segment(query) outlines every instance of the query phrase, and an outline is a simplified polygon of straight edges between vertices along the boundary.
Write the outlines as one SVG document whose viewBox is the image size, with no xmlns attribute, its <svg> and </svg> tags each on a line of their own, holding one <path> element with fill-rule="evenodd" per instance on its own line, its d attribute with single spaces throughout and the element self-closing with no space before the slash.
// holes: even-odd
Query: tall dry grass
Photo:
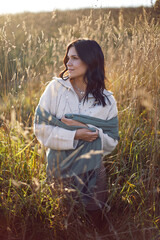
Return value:
<svg viewBox="0 0 160 240">
<path fill-rule="evenodd" d="M 5 239 L 72 239 L 128 239 L 145 240 L 158 239 L 160 235 L 160 209 L 159 205 L 160 179 L 159 161 L 160 157 L 160 125 L 159 121 L 160 111 L 160 29 L 157 19 L 145 9 L 135 16 L 128 14 L 128 19 L 133 19 L 126 21 L 126 9 L 116 10 L 119 16 L 114 17 L 114 11 L 104 11 L 100 14 L 93 10 L 75 20 L 74 11 L 69 13 L 73 22 L 62 24 L 67 12 L 62 13 L 61 18 L 55 14 L 49 14 L 50 18 L 40 31 L 33 27 L 35 22 L 28 24 L 27 19 L 20 21 L 20 15 L 16 15 L 18 20 L 11 21 L 14 16 L 7 16 L 3 25 L 0 29 L 0 85 L 1 89 L 0 98 L 0 141 L 0 211 L 0 236 Z M 107 173 L 108 199 L 107 204 L 111 206 L 110 212 L 106 213 L 107 221 L 104 231 L 100 233 L 95 231 L 86 218 L 83 209 L 75 207 L 70 198 L 70 194 L 59 186 L 48 185 L 45 181 L 45 151 L 34 137 L 32 128 L 35 108 L 42 93 L 48 81 L 63 69 L 62 63 L 65 50 L 68 43 L 77 38 L 88 38 L 95 39 L 102 47 L 106 61 L 106 74 L 108 78 L 105 86 L 113 92 L 117 101 L 119 111 L 120 141 L 115 151 L 104 159 Z M 52 33 L 47 33 L 46 29 L 55 29 Z M 57 29 L 55 24 L 60 24 Z M 38 25 L 42 25 L 42 19 Z"/>
</svg>

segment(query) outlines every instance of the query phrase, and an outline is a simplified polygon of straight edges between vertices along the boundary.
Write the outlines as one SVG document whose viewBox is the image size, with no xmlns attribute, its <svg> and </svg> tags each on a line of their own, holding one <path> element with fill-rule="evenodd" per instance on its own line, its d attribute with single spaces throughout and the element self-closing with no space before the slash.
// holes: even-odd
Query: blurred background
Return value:
<svg viewBox="0 0 160 240">
<path fill-rule="evenodd" d="M 146 7 L 150 7 L 154 4 L 156 0 L 111 0 L 113 1 L 105 0 L 86 0 L 88 1 L 82 0 L 81 1 L 77 0 L 74 1 L 70 0 L 66 1 L 62 0 L 57 1 L 49 0 L 39 0 L 41 1 L 36 0 L 32 1 L 32 0 L 25 1 L 17 0 L 11 1 L 13 0 L 5 0 L 1 6 L 0 10 L 0 14 L 12 13 L 33 12 L 51 11 L 59 9 L 60 10 L 76 9 L 83 8 L 102 8 L 113 7 L 117 8 L 124 7 L 138 7 L 142 6 Z"/>
</svg>

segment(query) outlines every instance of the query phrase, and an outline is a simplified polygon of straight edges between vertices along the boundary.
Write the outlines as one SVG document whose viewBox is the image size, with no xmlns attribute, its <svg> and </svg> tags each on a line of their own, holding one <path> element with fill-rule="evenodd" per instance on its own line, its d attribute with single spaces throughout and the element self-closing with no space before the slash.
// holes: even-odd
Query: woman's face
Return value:
<svg viewBox="0 0 160 240">
<path fill-rule="evenodd" d="M 71 46 L 68 52 L 68 59 L 67 66 L 70 79 L 82 78 L 84 79 L 85 74 L 87 70 L 87 64 L 82 61 L 79 57 L 74 46 L 72 48 Z"/>
</svg>

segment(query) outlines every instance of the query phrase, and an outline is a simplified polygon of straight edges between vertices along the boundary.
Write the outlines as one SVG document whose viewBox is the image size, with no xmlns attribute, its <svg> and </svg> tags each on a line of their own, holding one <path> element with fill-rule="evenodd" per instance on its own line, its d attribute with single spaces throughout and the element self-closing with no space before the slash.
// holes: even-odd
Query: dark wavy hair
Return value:
<svg viewBox="0 0 160 240">
<path fill-rule="evenodd" d="M 98 43 L 94 40 L 91 40 L 79 39 L 77 40 L 72 42 L 68 45 L 65 56 L 63 61 L 65 66 L 65 70 L 62 71 L 59 76 L 64 80 L 68 79 L 68 76 L 64 78 L 64 75 L 68 69 L 67 66 L 68 59 L 68 55 L 69 49 L 74 46 L 76 50 L 79 57 L 83 62 L 87 64 L 88 68 L 85 75 L 84 80 L 87 84 L 85 97 L 84 98 L 84 102 L 86 98 L 88 101 L 88 94 L 90 93 L 94 95 L 95 101 L 98 105 L 102 105 L 105 106 L 106 104 L 105 99 L 106 95 L 102 92 L 105 88 L 105 78 L 104 60 L 104 56 L 101 48 Z"/>
</svg>

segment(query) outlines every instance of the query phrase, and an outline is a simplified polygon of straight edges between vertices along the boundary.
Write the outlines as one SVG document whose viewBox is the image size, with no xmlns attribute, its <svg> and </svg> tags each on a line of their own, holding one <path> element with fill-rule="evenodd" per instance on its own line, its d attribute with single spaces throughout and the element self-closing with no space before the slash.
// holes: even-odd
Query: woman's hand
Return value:
<svg viewBox="0 0 160 240">
<path fill-rule="evenodd" d="M 84 128 L 76 130 L 75 139 L 76 140 L 81 140 L 79 139 L 86 141 L 91 142 L 97 139 L 98 137 L 98 130 L 95 131 L 97 132 L 93 132 L 88 129 Z M 87 125 L 82 123 L 75 120 L 69 119 L 64 117 L 60 119 L 62 120 L 61 121 L 67 125 L 72 126 L 82 126 L 87 127 Z"/>
<path fill-rule="evenodd" d="M 77 131 L 76 129 L 75 140 L 81 140 L 79 139 L 86 141 L 91 142 L 97 139 L 98 137 L 98 130 L 95 131 L 97 132 L 93 132 L 87 129 L 78 129 Z"/>
<path fill-rule="evenodd" d="M 72 126 L 82 126 L 86 127 L 88 126 L 84 124 L 75 120 L 70 119 L 63 117 L 62 116 L 61 121 L 67 125 Z"/>
</svg>

